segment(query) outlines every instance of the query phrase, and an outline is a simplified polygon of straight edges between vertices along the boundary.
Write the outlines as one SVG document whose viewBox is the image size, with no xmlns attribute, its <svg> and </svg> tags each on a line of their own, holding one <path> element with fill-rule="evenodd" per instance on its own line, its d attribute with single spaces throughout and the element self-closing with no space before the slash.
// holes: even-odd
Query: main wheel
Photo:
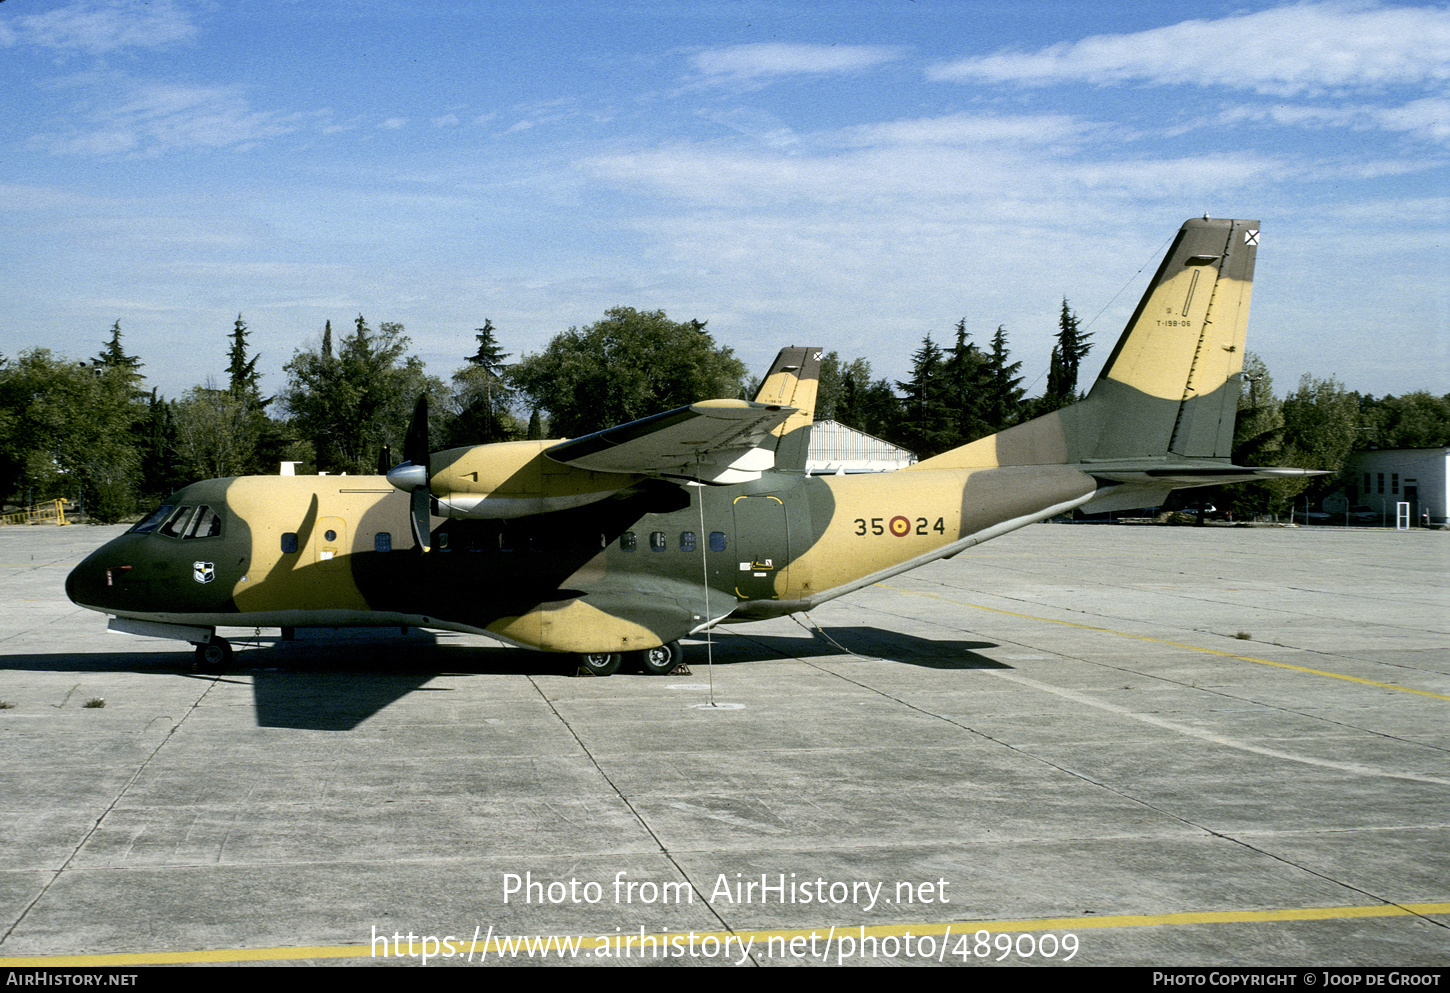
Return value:
<svg viewBox="0 0 1450 993">
<path fill-rule="evenodd" d="M 224 638 L 213 636 L 209 643 L 196 645 L 195 662 L 198 668 L 210 671 L 222 671 L 229 667 L 233 656 L 232 645 Z"/>
<path fill-rule="evenodd" d="M 680 642 L 676 641 L 665 645 L 634 653 L 636 663 L 643 672 L 653 675 L 665 675 L 673 671 L 683 660 L 683 649 Z"/>
<path fill-rule="evenodd" d="M 614 674 L 620 669 L 622 662 L 622 656 L 618 653 L 586 653 L 578 655 L 580 666 L 596 676 L 608 676 Z"/>
</svg>

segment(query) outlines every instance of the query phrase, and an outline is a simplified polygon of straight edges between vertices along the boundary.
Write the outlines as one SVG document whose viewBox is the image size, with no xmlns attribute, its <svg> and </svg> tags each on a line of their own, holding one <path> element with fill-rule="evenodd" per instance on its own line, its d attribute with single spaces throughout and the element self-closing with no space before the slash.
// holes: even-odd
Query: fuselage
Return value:
<svg viewBox="0 0 1450 993">
<path fill-rule="evenodd" d="M 484 633 L 517 645 L 551 652 L 619 652 L 666 644 L 722 620 L 748 620 L 798 611 L 1089 500 L 1097 487 L 1092 477 L 1064 465 L 967 470 L 952 469 L 821 477 L 769 472 L 746 484 L 714 486 L 646 479 L 586 506 L 506 520 L 434 519 L 430 551 L 419 553 L 409 531 L 407 498 L 381 477 L 246 477 L 203 481 L 177 491 L 150 519 L 91 554 L 67 579 L 67 593 L 78 604 L 122 618 L 196 627 L 416 626 Z"/>
</svg>

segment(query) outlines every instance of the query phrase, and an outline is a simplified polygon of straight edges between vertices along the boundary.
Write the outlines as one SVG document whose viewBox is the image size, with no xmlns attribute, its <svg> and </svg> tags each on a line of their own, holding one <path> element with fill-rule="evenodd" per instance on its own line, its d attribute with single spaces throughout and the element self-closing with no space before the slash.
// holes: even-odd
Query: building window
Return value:
<svg viewBox="0 0 1450 993">
<path fill-rule="evenodd" d="M 1399 473 L 1391 473 L 1391 486 L 1392 484 L 1391 492 L 1393 496 L 1399 494 Z"/>
<path fill-rule="evenodd" d="M 1377 494 L 1383 495 L 1385 491 L 1384 486 L 1384 473 L 1377 473 Z"/>
</svg>

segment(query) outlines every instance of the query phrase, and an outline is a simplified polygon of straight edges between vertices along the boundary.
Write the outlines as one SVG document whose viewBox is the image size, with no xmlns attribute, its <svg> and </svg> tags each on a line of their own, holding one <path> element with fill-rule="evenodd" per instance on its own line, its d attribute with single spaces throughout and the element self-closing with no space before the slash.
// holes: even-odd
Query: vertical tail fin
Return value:
<svg viewBox="0 0 1450 993">
<path fill-rule="evenodd" d="M 1188 458 L 1226 458 L 1230 457 L 1259 229 L 1258 221 L 1201 219 L 1187 220 L 1087 399 L 1112 411 L 1112 422 L 1104 424 L 1094 449 L 1082 456 L 1103 459 L 1166 455 Z"/>
<path fill-rule="evenodd" d="M 810 431 L 813 422 L 819 379 L 821 352 L 820 347 L 787 347 L 779 353 L 766 376 L 755 398 L 756 402 L 797 408 L 795 413 L 772 432 L 776 436 L 775 466 L 777 470 L 804 472 L 806 464 Z"/>
<path fill-rule="evenodd" d="M 1258 221 L 1201 218 L 1185 221 L 1086 400 L 919 463 L 913 469 L 1092 463 L 1148 459 L 1229 459 L 1231 449 L 1259 228 Z"/>
</svg>

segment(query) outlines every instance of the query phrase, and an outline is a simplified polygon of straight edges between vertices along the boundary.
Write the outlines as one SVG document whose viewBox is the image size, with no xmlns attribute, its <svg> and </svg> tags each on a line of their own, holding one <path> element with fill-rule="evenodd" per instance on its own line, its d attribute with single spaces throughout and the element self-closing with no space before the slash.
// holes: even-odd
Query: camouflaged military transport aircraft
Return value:
<svg viewBox="0 0 1450 993">
<path fill-rule="evenodd" d="M 755 401 L 709 400 L 572 440 L 516 442 L 427 452 L 426 415 L 415 419 L 402 464 L 383 476 L 246 477 L 199 482 L 181 489 L 150 517 L 86 558 L 66 580 L 73 602 L 114 616 L 112 629 L 193 642 L 202 665 L 226 666 L 232 651 L 216 627 L 410 626 L 484 634 L 524 648 L 574 655 L 595 674 L 613 674 L 625 659 L 649 672 L 668 673 L 682 657 L 679 639 L 719 624 L 795 613 L 1075 507 L 1094 512 L 1157 505 L 1173 489 L 1302 472 L 1235 467 L 1230 459 L 1259 222 L 1203 218 L 1186 221 L 1086 400 L 895 472 L 811 477 L 803 471 L 821 353 L 800 348 L 783 350 Z"/>
</svg>

